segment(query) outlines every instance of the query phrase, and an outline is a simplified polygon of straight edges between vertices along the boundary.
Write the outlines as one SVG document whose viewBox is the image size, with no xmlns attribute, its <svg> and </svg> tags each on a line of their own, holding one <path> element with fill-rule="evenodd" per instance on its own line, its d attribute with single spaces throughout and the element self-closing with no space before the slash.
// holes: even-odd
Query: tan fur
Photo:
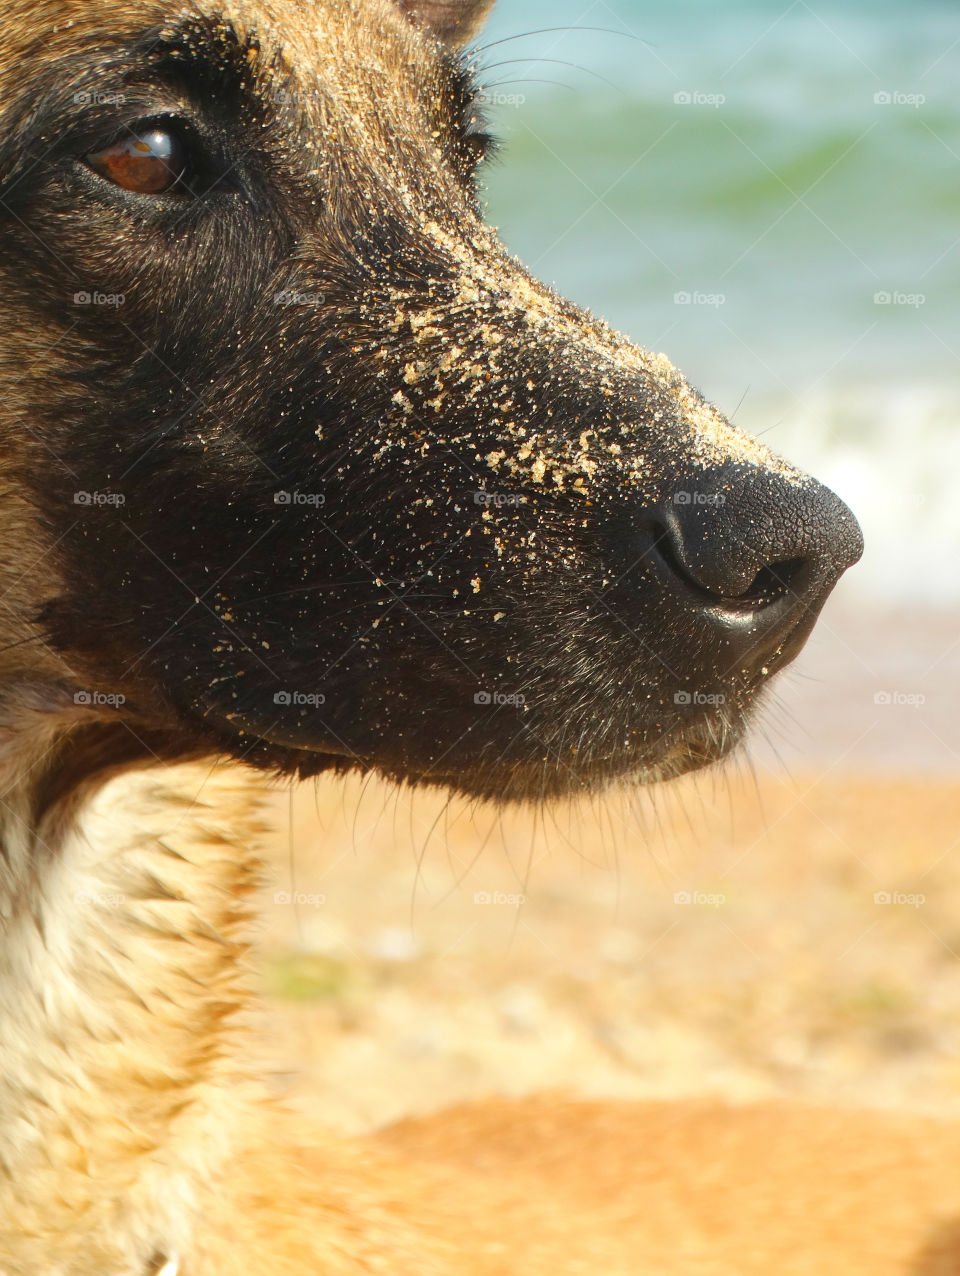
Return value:
<svg viewBox="0 0 960 1276">
<path fill-rule="evenodd" d="M 246 1276 L 267 1268 L 291 1276 L 315 1269 L 336 1274 L 386 1270 L 398 1276 L 505 1276 L 519 1272 L 543 1276 L 771 1276 L 954 1276 L 960 1271 L 956 1131 L 931 1121 L 762 1107 L 738 1110 L 703 1104 L 598 1106 L 546 1098 L 525 1104 L 489 1103 L 401 1126 L 372 1141 L 332 1145 L 271 1171 L 268 1181 L 285 1185 L 265 1200 L 259 1168 L 239 1189 L 246 1204 L 240 1234 L 244 1256 L 222 1270 Z M 222 1217 L 230 1234 L 236 1226 L 233 1200 Z M 285 1243 L 268 1233 L 282 1217 Z"/>
<path fill-rule="evenodd" d="M 224 768 L 178 767 L 116 779 L 89 805 L 80 830 L 66 833 L 37 904 L 5 947 L 0 1043 L 4 1185 L 0 1200 L 0 1270 L 13 1275 L 87 1276 L 146 1274 L 151 1257 L 178 1255 L 183 1276 L 417 1274 L 581 1273 L 757 1276 L 774 1271 L 814 1276 L 942 1276 L 960 1271 L 960 1177 L 955 1171 L 958 1129 L 925 1119 L 768 1108 L 736 1110 L 704 1104 L 583 1106 L 558 1100 L 479 1105 L 354 1141 L 310 1132 L 264 1099 L 245 1075 L 238 1032 L 247 998 L 243 985 L 246 893 L 258 873 L 250 779 Z M 46 1027 L 40 1036 L 40 1001 L 46 1001 Z"/>
<path fill-rule="evenodd" d="M 236 773 L 209 767 L 143 771 L 108 784 L 90 802 L 78 827 L 42 830 L 42 847 L 51 857 L 28 909 L 11 906 L 0 965 L 0 1147 L 4 1172 L 0 1182 L 0 1251 L 10 1272 L 138 1272 L 154 1249 L 187 1244 L 199 1185 L 220 1171 L 244 1121 L 250 1086 L 233 1056 L 236 1031 L 244 1006 L 242 963 L 248 926 L 245 899 L 254 881 L 255 861 L 244 840 L 252 834 L 249 788 Z M 8 831 L 6 854 L 14 860 L 16 835 Z"/>
<path fill-rule="evenodd" d="M 588 1107 L 550 1099 L 519 1105 L 488 1103 L 354 1141 L 310 1131 L 267 1100 L 244 1064 L 243 1028 L 251 1003 L 244 976 L 253 925 L 246 900 L 259 874 L 256 780 L 210 762 L 176 766 L 93 768 L 98 784 L 71 788 L 64 776 L 83 773 L 91 714 L 73 699 L 84 675 L 46 645 L 39 616 L 60 588 L 55 545 L 8 476 L 0 493 L 0 1066 L 0 1273 L 9 1276 L 286 1276 L 493 1276 L 500 1273 L 680 1276 L 946 1276 L 960 1272 L 958 1130 L 932 1121 L 775 1108 L 735 1110 L 702 1105 Z M 406 74 L 427 66 L 426 44 L 390 0 L 331 0 L 313 7 L 290 0 L 239 0 L 218 6 L 242 28 L 282 32 L 288 75 L 303 62 L 336 84 L 343 115 L 325 122 L 373 155 L 383 144 L 376 104 L 403 139 L 405 97 L 352 91 L 347 71 L 378 87 Z M 15 82 L 40 33 L 44 57 L 68 56 L 96 33 L 118 41 L 189 12 L 151 0 L 12 0 L 5 4 L 0 86 Z M 0 343 L 4 411 L 0 458 L 6 476 L 27 449 L 43 465 L 44 448 L 30 433 L 29 405 L 72 352 L 31 312 Z M 750 445 L 694 397 L 666 361 L 636 351 L 598 325 L 583 336 L 580 358 L 636 366 L 681 404 L 688 431 L 706 456 L 726 455 Z M 562 333 L 564 314 L 547 293 L 508 273 L 505 256 L 478 227 L 463 274 L 464 290 L 492 278 L 511 308 Z M 405 6 L 448 41 L 473 37 L 488 3 L 456 7 L 434 2 Z M 538 482 L 591 475 L 586 453 L 566 475 L 568 461 L 518 444 L 516 456 L 484 458 L 491 469 L 514 463 Z M 443 353 L 429 348 L 411 376 L 444 372 Z M 8 98 L 0 92 L 0 130 L 8 126 Z M 409 192 L 409 215 L 421 213 L 419 192 Z M 383 49 L 368 33 L 393 31 Z M 408 145 L 419 146 L 419 125 L 410 124 Z M 436 246 L 455 251 L 436 227 Z"/>
</svg>

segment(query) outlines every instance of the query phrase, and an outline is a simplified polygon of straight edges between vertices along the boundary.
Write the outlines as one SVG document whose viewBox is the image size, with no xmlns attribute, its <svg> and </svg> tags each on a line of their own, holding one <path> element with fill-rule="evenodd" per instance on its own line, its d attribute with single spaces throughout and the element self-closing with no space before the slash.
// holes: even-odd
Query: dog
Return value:
<svg viewBox="0 0 960 1276">
<path fill-rule="evenodd" d="M 357 1142 L 307 1136 L 260 1092 L 243 1059 L 251 894 L 258 881 L 259 791 L 271 779 L 359 769 L 508 802 L 669 778 L 721 760 L 737 745 L 769 681 L 801 648 L 834 584 L 862 552 L 857 522 L 836 496 L 734 428 L 664 357 L 640 349 L 532 278 L 481 222 L 476 172 L 493 146 L 468 45 L 479 33 L 489 0 L 6 0 L 0 67 L 0 216 L 2 220 L 0 734 L 0 1268 L 6 1276 L 347 1276 L 352 1273 L 909 1271 L 960 1204 L 947 1164 L 955 1135 L 932 1124 L 895 1122 L 878 1150 L 871 1121 L 682 1109 L 488 1106 Z"/>
</svg>

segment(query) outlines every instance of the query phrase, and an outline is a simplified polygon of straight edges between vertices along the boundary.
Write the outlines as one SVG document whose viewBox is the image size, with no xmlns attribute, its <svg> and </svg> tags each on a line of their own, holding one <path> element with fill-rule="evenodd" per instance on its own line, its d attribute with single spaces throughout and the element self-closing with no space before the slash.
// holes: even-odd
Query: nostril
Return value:
<svg viewBox="0 0 960 1276">
<path fill-rule="evenodd" d="M 652 551 L 658 555 L 666 566 L 677 576 L 688 584 L 696 588 L 701 588 L 684 567 L 674 549 L 669 529 L 664 524 L 655 523 L 652 529 Z"/>
<path fill-rule="evenodd" d="M 798 557 L 764 567 L 759 571 L 747 590 L 741 595 L 724 600 L 730 603 L 735 603 L 757 610 L 772 605 L 794 591 L 794 587 L 805 574 L 804 570 L 809 563 L 806 559 Z"/>
<path fill-rule="evenodd" d="M 804 579 L 808 575 L 809 559 L 799 556 L 764 565 L 742 589 L 743 577 L 734 585 L 732 575 L 723 588 L 716 579 L 704 579 L 708 574 L 684 563 L 675 545 L 675 539 L 669 527 L 663 524 L 655 524 L 652 530 L 652 550 L 663 566 L 705 602 L 713 606 L 720 605 L 731 611 L 760 611 L 775 604 L 800 588 Z"/>
<path fill-rule="evenodd" d="M 793 624 L 819 608 L 845 568 L 855 562 L 863 546 L 856 522 L 838 497 L 811 480 L 801 483 L 786 482 L 774 474 L 732 465 L 700 477 L 695 500 L 687 489 L 646 512 L 631 530 L 630 544 L 646 563 L 644 572 L 700 613 L 710 613 L 714 624 L 753 630 Z"/>
</svg>

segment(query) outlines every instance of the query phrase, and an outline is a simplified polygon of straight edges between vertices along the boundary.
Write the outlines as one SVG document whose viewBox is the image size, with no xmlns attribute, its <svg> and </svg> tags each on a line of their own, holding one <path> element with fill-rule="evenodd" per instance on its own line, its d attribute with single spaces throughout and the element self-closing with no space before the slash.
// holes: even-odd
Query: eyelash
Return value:
<svg viewBox="0 0 960 1276">
<path fill-rule="evenodd" d="M 471 182 L 475 178 L 480 167 L 494 155 L 498 149 L 498 139 L 491 131 L 482 110 L 473 101 L 469 101 L 461 118 L 457 148 Z"/>
<path fill-rule="evenodd" d="M 478 114 L 469 120 L 464 131 L 465 140 L 475 149 L 481 161 L 489 157 L 498 145 L 497 139 L 491 131 L 486 119 L 482 115 Z"/>
</svg>

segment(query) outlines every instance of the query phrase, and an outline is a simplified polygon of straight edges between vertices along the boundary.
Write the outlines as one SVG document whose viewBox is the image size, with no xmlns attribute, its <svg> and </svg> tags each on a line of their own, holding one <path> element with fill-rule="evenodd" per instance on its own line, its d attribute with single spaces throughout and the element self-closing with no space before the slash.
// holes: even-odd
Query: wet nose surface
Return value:
<svg viewBox="0 0 960 1276">
<path fill-rule="evenodd" d="M 662 550 L 673 558 L 679 571 L 714 600 L 736 604 L 764 597 L 770 584 L 799 589 L 835 580 L 861 557 L 863 546 L 859 528 L 850 510 L 833 492 L 811 479 L 802 484 L 764 471 L 745 471 L 734 468 L 711 473 L 698 487 L 689 482 L 677 489 L 663 512 Z"/>
<path fill-rule="evenodd" d="M 663 584 L 724 635 L 732 660 L 764 657 L 789 644 L 788 658 L 806 638 L 825 600 L 845 570 L 859 560 L 863 550 L 862 534 L 852 512 L 835 494 L 812 479 L 799 482 L 788 476 L 732 465 L 678 483 L 670 498 L 648 517 L 646 557 Z"/>
</svg>

